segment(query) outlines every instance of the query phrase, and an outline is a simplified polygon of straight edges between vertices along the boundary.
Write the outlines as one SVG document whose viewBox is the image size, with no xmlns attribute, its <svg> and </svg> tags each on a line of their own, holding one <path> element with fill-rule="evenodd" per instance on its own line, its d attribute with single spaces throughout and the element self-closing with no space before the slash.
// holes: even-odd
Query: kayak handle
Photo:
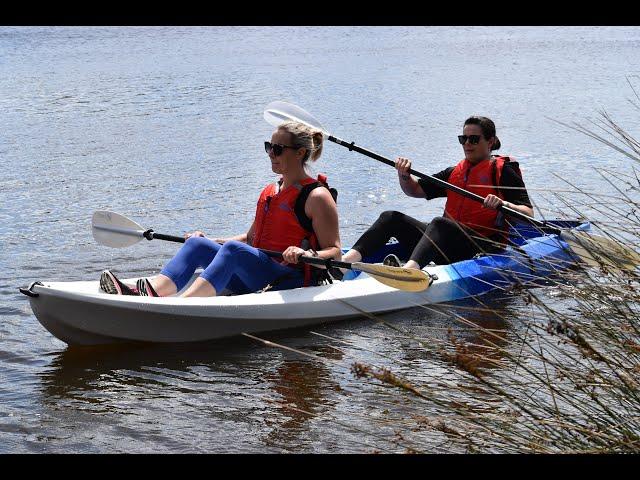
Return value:
<svg viewBox="0 0 640 480">
<path fill-rule="evenodd" d="M 40 281 L 35 281 L 30 284 L 28 288 L 22 288 L 24 287 L 19 288 L 19 291 L 23 294 L 30 297 L 35 298 L 39 296 L 39 294 L 35 292 L 32 291 L 32 288 L 36 285 L 44 286 L 43 285 Z"/>
</svg>

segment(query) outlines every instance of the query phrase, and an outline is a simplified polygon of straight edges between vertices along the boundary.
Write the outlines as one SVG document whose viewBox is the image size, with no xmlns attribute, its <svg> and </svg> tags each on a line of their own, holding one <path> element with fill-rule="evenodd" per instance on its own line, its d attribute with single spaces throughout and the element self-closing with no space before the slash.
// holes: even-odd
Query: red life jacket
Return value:
<svg viewBox="0 0 640 480">
<path fill-rule="evenodd" d="M 319 245 L 318 240 L 309 220 L 304 213 L 304 203 L 297 200 L 306 200 L 311 190 L 316 187 L 322 185 L 329 189 L 326 175 L 319 174 L 317 180 L 310 178 L 305 179 L 280 191 L 281 181 L 266 186 L 261 193 L 257 204 L 255 220 L 255 227 L 252 245 L 257 248 L 279 251 L 281 252 L 293 245 L 306 249 L 318 250 Z M 304 270 L 305 286 L 310 285 L 312 278 L 311 265 L 303 264 L 298 267 Z M 301 192 L 304 198 L 300 198 Z M 306 229 L 301 223 L 305 223 Z"/>
<path fill-rule="evenodd" d="M 447 201 L 445 207 L 445 217 L 451 218 L 468 227 L 485 237 L 496 237 L 496 233 L 505 240 L 509 228 L 503 221 L 503 214 L 497 210 L 486 208 L 479 202 L 472 200 L 452 191 L 447 191 Z M 503 199 L 503 195 L 499 187 L 504 164 L 512 160 L 507 156 L 495 156 L 490 159 L 484 160 L 475 165 L 465 159 L 459 162 L 449 176 L 448 182 L 483 197 L 493 194 Z M 515 162 L 515 171 L 522 177 L 521 173 Z"/>
</svg>

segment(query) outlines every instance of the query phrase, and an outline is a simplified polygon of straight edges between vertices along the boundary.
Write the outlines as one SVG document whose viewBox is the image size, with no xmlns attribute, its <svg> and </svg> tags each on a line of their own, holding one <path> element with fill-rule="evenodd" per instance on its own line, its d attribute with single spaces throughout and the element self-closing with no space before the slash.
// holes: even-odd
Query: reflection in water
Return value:
<svg viewBox="0 0 640 480">
<path fill-rule="evenodd" d="M 507 346 L 509 335 L 516 333 L 522 326 L 517 319 L 521 316 L 522 299 L 515 295 L 507 295 L 503 292 L 494 292 L 475 298 L 464 299 L 452 303 L 420 307 L 394 315 L 399 319 L 403 319 L 404 328 L 416 339 L 420 339 L 428 346 L 436 349 L 454 340 L 464 344 L 469 353 L 478 355 L 478 368 L 496 368 L 504 354 L 499 348 Z M 402 359 L 408 361 L 424 359 L 424 348 L 408 348 Z"/>
<path fill-rule="evenodd" d="M 493 296 L 484 296 L 481 304 L 473 298 L 444 309 L 444 311 L 464 318 L 464 322 L 456 321 L 457 325 L 461 327 L 462 332 L 458 333 L 451 331 L 450 338 L 464 341 L 464 347 L 467 353 L 476 357 L 475 367 L 481 369 L 498 367 L 504 354 L 501 348 L 507 345 L 507 337 L 512 327 L 509 320 L 514 316 L 508 305 L 514 298 L 500 293 L 494 293 Z"/>
<path fill-rule="evenodd" d="M 280 415 L 267 419 L 267 423 L 272 429 L 265 438 L 265 444 L 277 446 L 288 445 L 289 449 L 294 450 L 299 449 L 301 441 L 305 442 L 309 439 L 299 439 L 301 435 L 308 434 L 307 425 L 313 418 L 328 411 L 335 402 L 329 398 L 329 394 L 340 389 L 339 385 L 331 379 L 331 371 L 320 361 L 305 361 L 286 359 L 274 372 L 267 375 L 265 379 L 272 382 L 273 390 L 279 394 L 280 398 L 273 403 L 280 411 Z M 334 349 L 323 347 L 315 347 L 313 353 L 319 356 L 338 360 L 342 359 L 342 354 Z"/>
<path fill-rule="evenodd" d="M 155 344 L 137 343 L 82 347 L 69 347 L 64 351 L 52 355 L 51 368 L 41 374 L 44 399 L 76 399 L 85 398 L 87 393 L 98 394 L 101 388 L 101 382 L 108 380 L 116 380 L 122 384 L 134 385 L 139 382 L 147 382 L 149 378 L 137 378 L 133 376 L 117 375 L 121 372 L 142 372 L 150 368 L 160 368 L 180 374 L 189 373 L 190 369 L 201 364 L 214 368 L 218 365 L 225 368 L 233 367 L 232 359 L 247 358 L 241 354 L 250 343 L 244 339 L 233 339 L 225 342 L 211 342 L 191 344 Z M 241 362 L 237 362 L 237 368 L 242 369 Z"/>
<path fill-rule="evenodd" d="M 89 348 L 70 348 L 54 356 L 49 370 L 41 373 L 40 403 L 48 431 L 54 431 L 59 438 L 71 436 L 72 440 L 64 440 L 50 447 L 59 451 L 88 452 L 227 452 L 257 451 L 254 437 L 260 429 L 269 392 L 260 373 L 261 365 L 268 363 L 261 347 L 252 344 L 245 338 L 230 341 L 175 345 L 137 345 Z"/>
<path fill-rule="evenodd" d="M 109 445 L 110 451 L 200 451 L 211 452 L 290 451 L 303 449 L 310 439 L 300 435 L 307 430 L 309 419 L 327 412 L 333 404 L 329 396 L 340 388 L 331 379 L 331 371 L 318 361 L 300 361 L 299 357 L 283 358 L 282 352 L 241 337 L 237 339 L 195 344 L 160 345 L 136 344 L 73 348 L 54 354 L 49 369 L 40 373 L 40 403 L 47 422 L 57 426 L 48 428 L 66 442 L 74 441 L 93 451 L 100 442 Z M 315 346 L 307 349 L 320 356 L 340 359 L 334 350 Z M 291 336 L 282 342 L 293 344 L 301 340 Z"/>
</svg>

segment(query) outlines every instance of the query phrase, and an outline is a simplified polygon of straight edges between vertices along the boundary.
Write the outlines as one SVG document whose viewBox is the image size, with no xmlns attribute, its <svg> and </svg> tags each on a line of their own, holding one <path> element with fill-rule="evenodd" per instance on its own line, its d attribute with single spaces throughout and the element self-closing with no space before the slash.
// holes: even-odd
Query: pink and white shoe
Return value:
<svg viewBox="0 0 640 480">
<path fill-rule="evenodd" d="M 146 278 L 141 278 L 137 280 L 136 284 L 138 295 L 143 296 L 155 297 L 159 297 L 159 296 L 152 286 L 150 281 Z"/>
<path fill-rule="evenodd" d="M 139 295 L 138 290 L 128 286 L 122 282 L 109 270 L 104 270 L 101 275 L 100 280 L 100 289 L 104 292 L 108 294 L 125 295 Z"/>
</svg>

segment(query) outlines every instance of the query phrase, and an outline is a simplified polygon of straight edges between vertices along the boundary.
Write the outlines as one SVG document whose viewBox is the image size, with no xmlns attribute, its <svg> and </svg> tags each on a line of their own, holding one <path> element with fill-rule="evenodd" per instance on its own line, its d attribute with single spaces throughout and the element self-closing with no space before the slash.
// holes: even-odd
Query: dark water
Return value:
<svg viewBox="0 0 640 480">
<path fill-rule="evenodd" d="M 354 361 L 369 361 L 418 379 L 422 368 L 449 374 L 446 368 L 428 360 L 414 340 L 396 337 L 387 327 L 364 320 L 314 328 L 331 340 L 301 329 L 262 336 L 319 357 L 314 359 L 243 338 L 197 345 L 70 349 L 41 327 L 17 288 L 36 280 L 92 280 L 106 267 L 132 275 L 157 272 L 176 248 L 165 242 L 143 243 L 118 251 L 96 245 L 90 234 L 90 215 L 99 208 L 117 211 L 161 233 L 176 234 L 199 228 L 217 237 L 241 233 L 249 227 L 260 188 L 273 179 L 262 144 L 272 131 L 261 115 L 272 100 L 290 101 L 312 112 L 331 133 L 388 156 L 401 154 L 414 159 L 414 168 L 430 174 L 452 164 L 462 156 L 455 137 L 467 115 L 482 114 L 495 119 L 504 152 L 518 158 L 539 213 L 556 217 L 561 210 L 548 191 L 567 188 L 566 180 L 591 191 L 606 192 L 611 186 L 593 170 L 625 168 L 625 157 L 549 119 L 586 123 L 604 108 L 628 131 L 638 130 L 638 116 L 627 100 L 634 97 L 627 80 L 637 81 L 639 73 L 640 27 L 398 28 L 158 28 L 0 28 L 0 401 L 0 452 L 350 452 L 399 450 L 384 439 L 394 435 L 390 418 L 411 416 L 412 406 L 384 387 L 357 380 L 349 368 Z M 395 209 L 426 219 L 442 211 L 443 201 L 421 202 L 402 195 L 392 169 L 331 143 L 313 170 L 325 172 L 340 192 L 339 208 L 342 243 L 349 246 L 382 210 Z M 507 336 L 523 328 L 528 309 L 519 294 L 487 298 L 503 315 L 475 319 Z M 452 319 L 422 308 L 383 317 L 415 334 L 441 332 L 443 339 Z M 436 438 L 418 439 L 426 451 L 440 451 Z"/>
</svg>

